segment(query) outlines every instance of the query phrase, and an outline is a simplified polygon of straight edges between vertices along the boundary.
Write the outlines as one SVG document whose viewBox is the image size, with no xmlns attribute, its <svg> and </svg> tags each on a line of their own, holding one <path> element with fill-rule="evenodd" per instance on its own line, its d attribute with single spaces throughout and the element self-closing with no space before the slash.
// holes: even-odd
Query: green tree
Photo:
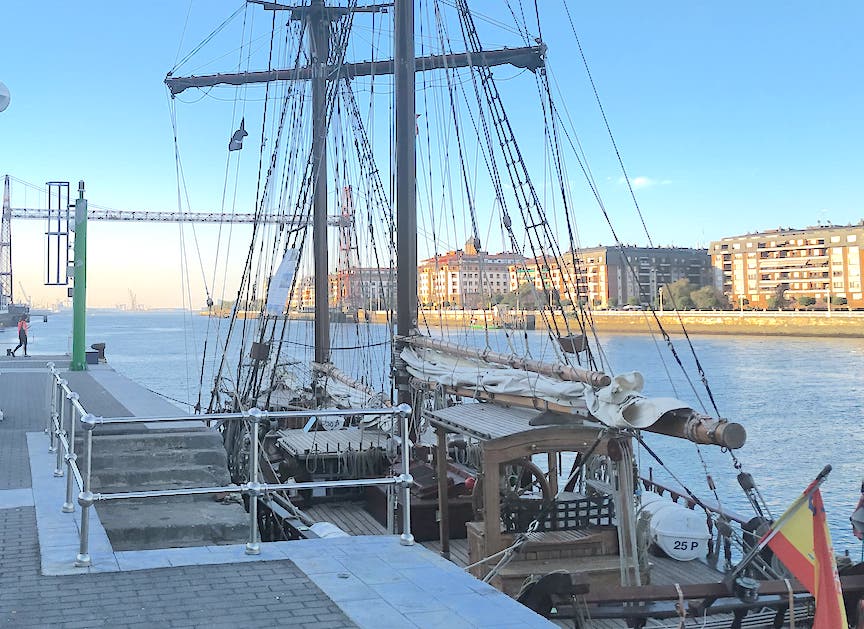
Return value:
<svg viewBox="0 0 864 629">
<path fill-rule="evenodd" d="M 664 286 L 664 305 L 667 298 L 669 305 L 679 310 L 687 310 L 695 307 L 691 298 L 691 293 L 693 290 L 687 278 L 683 278 Z"/>
<path fill-rule="evenodd" d="M 723 294 L 712 286 L 705 286 L 690 293 L 690 297 L 694 306 L 698 309 L 702 310 L 723 309 L 728 308 L 728 301 Z"/>
<path fill-rule="evenodd" d="M 500 303 L 522 309 L 539 309 L 546 303 L 547 299 L 542 292 L 537 290 L 533 284 L 527 282 L 520 285 L 516 291 L 509 292 L 503 296 Z"/>
<path fill-rule="evenodd" d="M 769 309 L 774 309 L 781 310 L 789 306 L 789 302 L 785 295 L 786 291 L 788 288 L 788 284 L 781 283 L 777 285 L 772 296 L 768 298 L 767 303 Z"/>
<path fill-rule="evenodd" d="M 832 305 L 839 306 L 847 305 L 848 302 L 847 299 L 848 298 L 835 296 L 830 299 Z"/>
<path fill-rule="evenodd" d="M 797 302 L 800 307 L 806 307 L 814 305 L 816 303 L 816 299 L 812 297 L 808 296 L 800 296 L 797 298 Z"/>
</svg>

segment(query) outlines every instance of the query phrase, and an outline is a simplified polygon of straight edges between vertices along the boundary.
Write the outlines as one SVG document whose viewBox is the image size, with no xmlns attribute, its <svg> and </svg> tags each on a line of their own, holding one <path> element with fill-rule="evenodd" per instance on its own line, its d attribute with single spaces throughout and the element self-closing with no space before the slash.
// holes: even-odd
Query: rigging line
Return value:
<svg viewBox="0 0 864 629">
<path fill-rule="evenodd" d="M 649 244 L 652 248 L 654 246 L 640 207 L 636 198 L 634 190 L 613 134 L 604 108 L 600 99 L 598 90 L 592 75 L 571 15 L 566 0 L 562 0 L 577 47 L 597 104 L 603 120 L 606 129 L 614 150 L 628 189 Z"/>
<path fill-rule="evenodd" d="M 525 20 L 524 11 L 521 2 L 519 4 L 519 10 L 522 15 L 522 19 L 521 22 L 509 0 L 506 0 L 506 5 L 516 25 L 520 35 L 523 39 L 523 43 L 529 43 L 530 37 L 527 27 L 527 21 Z"/>
<path fill-rule="evenodd" d="M 643 287 L 633 266 L 616 231 L 594 180 L 586 164 L 580 156 L 570 135 L 565 128 L 564 133 L 574 151 L 576 159 L 596 200 L 613 237 L 616 243 L 616 247 L 630 275 L 634 280 L 641 295 Z M 692 391 L 706 412 L 705 405 L 692 382 L 689 375 L 680 358 L 677 351 L 654 309 L 651 307 L 651 313 L 669 349 L 679 366 Z"/>
<path fill-rule="evenodd" d="M 576 294 L 574 295 L 571 288 L 571 282 L 564 282 L 566 293 L 574 309 L 578 309 L 580 315 L 577 319 L 581 334 L 587 334 L 586 324 L 590 324 L 593 330 L 593 321 L 582 302 L 579 291 L 578 277 L 585 277 L 580 257 L 576 255 L 576 243 L 575 232 L 571 217 L 572 210 L 569 204 L 564 177 L 564 166 L 560 149 L 557 120 L 555 113 L 555 105 L 545 71 L 541 67 L 537 74 L 537 81 L 543 107 L 544 125 L 547 132 L 552 134 L 550 144 L 553 156 L 553 165 L 557 176 L 560 195 L 562 200 L 567 231 L 570 248 L 570 257 L 577 280 L 576 285 Z M 587 348 L 587 362 L 593 369 L 598 367 L 590 345 Z M 577 361 L 581 363 L 580 353 L 576 353 Z M 569 327 L 565 316 L 565 325 L 569 334 Z M 562 264 L 566 264 L 566 255 L 561 260 Z M 565 272 L 563 267 L 560 272 Z"/>
<path fill-rule="evenodd" d="M 607 131 L 636 210 L 648 241 L 649 246 L 653 247 L 653 243 L 634 191 L 612 132 L 595 83 L 591 74 L 581 42 L 574 25 L 566 0 L 563 0 L 564 7 L 588 78 Z M 700 378 L 716 414 L 720 415 L 715 398 L 708 382 L 707 377 L 703 369 L 679 313 L 678 319 L 687 342 L 695 361 Z M 655 318 L 662 330 L 662 325 L 655 314 Z"/>
<path fill-rule="evenodd" d="M 175 68 L 180 55 L 188 24 L 192 8 L 193 0 L 189 0 L 189 3 L 186 14 L 183 27 L 178 45 L 177 51 L 175 57 Z"/>
<path fill-rule="evenodd" d="M 185 181 L 182 175 L 182 167 L 179 154 L 179 146 L 177 129 L 176 108 L 176 104 L 168 97 L 168 105 L 172 128 L 175 153 L 175 174 L 177 185 L 177 195 L 178 211 L 182 209 L 182 203 L 181 186 L 185 188 Z M 189 293 L 189 299 L 188 303 L 191 308 L 191 295 L 189 285 L 189 274 L 183 226 L 179 225 L 181 256 L 181 265 L 182 269 L 181 276 L 181 298 L 185 301 L 186 297 L 183 293 L 183 285 L 185 284 L 187 293 Z M 187 373 L 187 387 L 189 380 L 189 363 L 185 360 L 185 366 Z M 188 328 L 184 327 L 184 343 L 187 337 Z M 193 327 L 193 341 L 197 346 L 197 342 Z M 206 290 L 206 277 L 203 277 L 204 284 Z M 189 356 L 188 348 L 187 346 L 186 356 Z M 187 191 L 187 208 L 188 206 L 188 189 Z M 201 268 L 203 275 L 203 264 Z M 200 260 L 200 250 L 199 252 L 199 262 Z"/>
<path fill-rule="evenodd" d="M 475 9 L 471 9 L 471 14 L 481 21 L 483 21 L 498 27 L 507 32 L 521 36 L 522 32 L 518 28 L 514 28 L 511 24 L 498 20 L 488 15 L 479 12 Z M 455 3 L 450 0 L 435 0 L 442 4 L 458 10 L 458 8 Z"/>
<path fill-rule="evenodd" d="M 199 44 L 188 53 L 185 57 L 175 64 L 173 68 L 168 72 L 169 76 L 173 74 L 180 66 L 193 56 L 215 37 L 220 32 L 242 11 L 246 8 L 247 4 L 243 2 L 240 7 L 225 20 Z"/>
<path fill-rule="evenodd" d="M 545 266 L 549 266 L 546 245 L 554 249 L 555 239 L 524 161 L 492 74 L 490 68 L 478 67 L 473 70 L 482 77 L 481 83 L 487 106 L 490 108 L 496 133 L 519 210 L 526 227 L 525 231 L 535 259 L 542 258 Z M 483 49 L 465 0 L 460 0 L 459 5 L 466 9 L 460 12 L 460 27 L 473 52 L 483 55 Z M 545 308 L 540 310 L 550 338 L 562 335 L 556 318 L 551 310 L 547 315 Z M 544 295 L 551 305 L 550 290 L 545 281 L 541 283 Z M 562 363 L 568 361 L 559 348 L 552 345 Z M 475 93 L 479 90 L 475 81 Z"/>
</svg>

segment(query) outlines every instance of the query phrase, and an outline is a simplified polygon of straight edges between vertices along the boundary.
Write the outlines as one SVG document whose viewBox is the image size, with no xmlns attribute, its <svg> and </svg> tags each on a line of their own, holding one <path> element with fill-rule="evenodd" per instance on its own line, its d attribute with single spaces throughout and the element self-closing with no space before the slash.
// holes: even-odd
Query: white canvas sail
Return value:
<svg viewBox="0 0 864 629">
<path fill-rule="evenodd" d="M 272 277 L 269 284 L 266 307 L 267 314 L 272 315 L 279 315 L 283 314 L 294 279 L 299 261 L 299 252 L 293 248 L 286 251 L 278 268 Z"/>
</svg>

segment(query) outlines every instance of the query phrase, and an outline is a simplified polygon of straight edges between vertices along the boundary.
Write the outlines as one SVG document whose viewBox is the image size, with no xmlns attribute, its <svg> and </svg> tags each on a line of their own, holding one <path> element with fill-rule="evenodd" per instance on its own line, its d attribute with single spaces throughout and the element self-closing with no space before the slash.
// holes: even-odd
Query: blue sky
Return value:
<svg viewBox="0 0 864 629">
<path fill-rule="evenodd" d="M 610 123 L 654 243 L 699 247 L 721 237 L 785 226 L 800 227 L 827 220 L 843 225 L 864 218 L 861 198 L 864 136 L 860 25 L 864 22 L 864 5 L 858 2 L 813 3 L 689 2 L 570 2 L 569 6 Z M 118 209 L 177 209 L 177 192 L 171 123 L 163 79 L 169 68 L 242 3 L 238 1 L 68 2 L 51 0 L 41 3 L 5 3 L 0 52 L 0 79 L 12 92 L 12 105 L 0 115 L 0 171 L 39 185 L 50 179 L 86 180 L 91 203 Z M 91 225 L 90 302 L 101 306 L 129 302 L 129 289 L 149 305 L 179 305 L 180 228 L 175 225 L 120 225 Z M 625 242 L 647 242 L 631 204 L 559 0 L 541 0 L 541 10 L 559 17 L 541 22 L 553 81 L 560 89 L 557 101 L 573 120 L 616 227 Z M 226 141 L 232 124 L 230 103 L 216 101 L 222 91 L 206 97 L 189 92 L 177 108 L 192 209 L 208 210 L 220 205 Z M 34 299 L 61 299 L 63 290 L 44 287 L 44 226 L 19 221 L 13 227 L 15 273 Z M 216 39 L 185 67 L 197 68 L 199 60 L 213 61 L 197 71 L 230 70 L 237 56 L 220 57 L 237 46 L 237 28 Z M 608 229 L 583 193 L 579 235 L 584 245 L 613 242 Z M 520 120 L 530 115 L 519 96 L 519 72 L 501 70 L 502 89 L 518 133 Z M 517 38 L 481 20 L 478 25 L 494 44 L 520 45 Z M 14 186 L 13 207 L 41 205 L 38 193 Z M 509 13 L 499 3 L 479 2 L 476 10 L 506 21 Z M 200 228 L 196 233 L 205 252 L 214 228 Z M 541 161 L 527 140 L 526 158 Z M 256 28 L 269 18 L 257 7 Z M 580 186 L 575 164 L 569 165 L 570 177 Z"/>
</svg>

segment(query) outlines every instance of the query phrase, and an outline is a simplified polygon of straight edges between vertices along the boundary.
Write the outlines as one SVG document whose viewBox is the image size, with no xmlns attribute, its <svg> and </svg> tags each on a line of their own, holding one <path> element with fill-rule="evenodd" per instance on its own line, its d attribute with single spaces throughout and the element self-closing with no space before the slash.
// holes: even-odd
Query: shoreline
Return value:
<svg viewBox="0 0 864 629">
<path fill-rule="evenodd" d="M 591 315 L 597 330 L 601 332 L 623 332 L 637 334 L 646 334 L 657 329 L 654 315 L 671 334 L 680 333 L 682 322 L 688 333 L 716 335 L 749 335 L 844 338 L 864 338 L 864 312 L 852 311 L 705 311 L 645 311 L 593 311 Z M 420 323 L 445 327 L 481 327 L 485 321 L 491 326 L 499 323 L 499 316 L 493 310 L 420 310 Z M 534 329 L 541 330 L 547 327 L 539 310 L 507 314 L 509 319 L 522 321 L 533 316 Z M 386 311 L 369 311 L 359 310 L 357 316 L 362 320 L 367 319 L 373 323 L 387 323 L 390 313 Z M 288 312 L 287 318 L 299 320 L 313 320 L 313 313 Z M 238 312 L 239 318 L 257 318 L 258 312 Z M 555 320 L 558 326 L 564 327 L 564 317 L 556 313 Z M 524 325 L 513 325 L 510 329 L 526 329 Z M 207 311 L 200 311 L 199 315 L 206 316 Z M 575 321 L 572 317 L 567 317 L 571 323 Z"/>
</svg>

